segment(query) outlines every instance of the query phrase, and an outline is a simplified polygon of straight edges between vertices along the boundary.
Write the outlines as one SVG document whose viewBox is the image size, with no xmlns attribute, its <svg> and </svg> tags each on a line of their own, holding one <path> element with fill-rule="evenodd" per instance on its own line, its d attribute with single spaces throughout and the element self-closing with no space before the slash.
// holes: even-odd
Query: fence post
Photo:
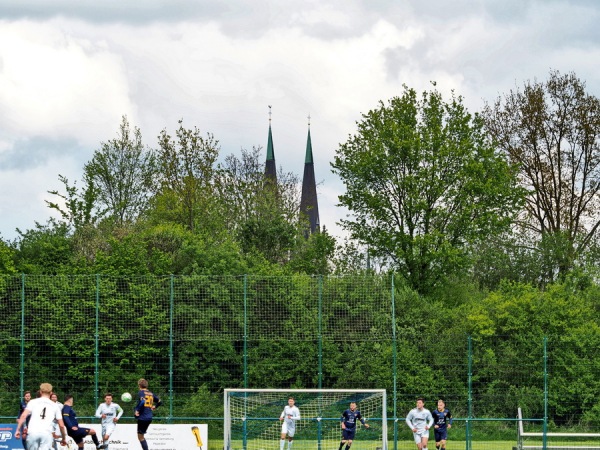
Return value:
<svg viewBox="0 0 600 450">
<path fill-rule="evenodd" d="M 397 352 L 396 329 L 395 299 L 395 294 L 394 273 L 392 273 L 391 280 L 391 308 L 392 330 L 392 355 L 393 359 L 392 363 L 393 377 L 393 400 L 394 434 L 394 450 L 397 450 L 398 432 L 397 403 Z M 388 407 L 385 404 L 384 407 Z M 387 436 L 386 441 L 387 443 Z"/>
<path fill-rule="evenodd" d="M 248 341 L 248 324 L 247 285 L 247 274 L 244 274 L 243 290 L 244 288 L 243 296 L 244 308 L 243 331 L 243 368 L 244 388 L 248 389 Z"/>
<path fill-rule="evenodd" d="M 466 425 L 466 450 L 471 450 L 471 425 L 470 420 L 472 417 L 472 353 L 472 340 L 471 336 L 467 336 L 468 342 L 468 411 Z"/>
<path fill-rule="evenodd" d="M 95 391 L 95 405 L 99 405 L 99 317 L 100 295 L 100 274 L 96 274 L 95 281 L 96 281 L 95 292 L 95 338 L 94 336 L 95 344 L 95 351 L 94 377 Z"/>
<path fill-rule="evenodd" d="M 20 352 L 20 396 L 22 400 L 24 393 L 24 367 L 25 327 L 25 279 L 26 275 L 22 272 L 21 279 L 21 329 Z"/>
<path fill-rule="evenodd" d="M 543 450 L 547 450 L 547 434 L 548 412 L 548 371 L 547 364 L 548 360 L 547 349 L 547 338 L 546 335 L 543 339 L 543 351 L 544 383 L 544 409 L 543 432 L 543 437 L 542 442 Z"/>
<path fill-rule="evenodd" d="M 318 282 L 318 388 L 322 390 L 322 378 L 323 374 L 322 365 L 322 312 L 323 297 L 322 299 L 323 291 L 323 275 L 319 275 Z"/>
<path fill-rule="evenodd" d="M 173 367 L 174 363 L 174 333 L 173 329 L 174 325 L 174 276 L 172 273 L 170 276 L 170 293 L 169 314 L 170 318 L 169 335 L 169 407 L 169 412 L 168 423 L 172 423 L 173 411 L 173 385 L 174 371 Z"/>
</svg>

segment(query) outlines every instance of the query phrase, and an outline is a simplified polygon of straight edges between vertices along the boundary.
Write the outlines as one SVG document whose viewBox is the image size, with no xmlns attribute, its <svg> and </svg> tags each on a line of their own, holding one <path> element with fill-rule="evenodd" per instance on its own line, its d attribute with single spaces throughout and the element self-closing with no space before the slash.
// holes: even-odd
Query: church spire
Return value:
<svg viewBox="0 0 600 450">
<path fill-rule="evenodd" d="M 301 199 L 300 212 L 303 219 L 307 219 L 309 227 L 305 233 L 306 238 L 310 234 L 320 232 L 320 226 L 316 185 L 310 129 L 310 114 L 308 117 L 308 132 L 306 150 Z"/>
<path fill-rule="evenodd" d="M 268 181 L 272 182 L 275 187 L 277 184 L 277 178 L 276 167 L 273 142 L 271 126 L 271 110 L 272 106 L 269 104 L 269 121 L 268 138 L 266 159 L 265 168 L 265 177 Z"/>
</svg>

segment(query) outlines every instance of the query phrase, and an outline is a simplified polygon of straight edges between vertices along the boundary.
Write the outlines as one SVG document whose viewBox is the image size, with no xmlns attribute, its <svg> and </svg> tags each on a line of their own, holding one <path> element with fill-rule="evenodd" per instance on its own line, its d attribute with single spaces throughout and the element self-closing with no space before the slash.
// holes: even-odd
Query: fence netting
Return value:
<svg viewBox="0 0 600 450">
<path fill-rule="evenodd" d="M 25 390 L 35 391 L 41 382 L 51 382 L 60 397 L 72 393 L 79 417 L 92 416 L 104 393 L 136 392 L 138 378 L 146 378 L 165 404 L 156 414 L 164 421 L 208 420 L 213 449 L 222 446 L 223 389 L 228 388 L 271 388 L 386 389 L 389 448 L 415 449 L 412 433 L 403 420 L 419 396 L 425 397 L 426 407 L 433 411 L 442 397 L 455 418 L 448 440 L 447 449 L 511 449 L 519 444 L 517 409 L 522 408 L 524 431 L 576 430 L 584 433 L 600 426 L 600 366 L 598 333 L 590 333 L 587 339 L 517 333 L 504 336 L 466 333 L 438 310 L 444 306 L 429 303 L 409 290 L 394 286 L 393 276 L 314 277 L 306 276 L 151 276 L 132 278 L 109 276 L 18 276 L 0 276 L 0 299 L 5 320 L 0 330 L 0 415 L 13 421 L 18 412 L 19 400 Z M 435 448 L 432 432 L 429 448 Z"/>
</svg>

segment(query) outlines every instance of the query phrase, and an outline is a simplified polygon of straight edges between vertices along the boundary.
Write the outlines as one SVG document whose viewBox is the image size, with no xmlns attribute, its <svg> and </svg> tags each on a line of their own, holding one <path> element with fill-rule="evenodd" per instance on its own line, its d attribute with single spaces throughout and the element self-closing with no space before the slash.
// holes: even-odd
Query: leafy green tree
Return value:
<svg viewBox="0 0 600 450">
<path fill-rule="evenodd" d="M 521 192 L 515 186 L 515 174 L 503 156 L 497 153 L 485 133 L 481 117 L 468 113 L 461 98 L 454 95 L 446 103 L 438 91 L 424 92 L 419 100 L 414 90 L 405 87 L 403 94 L 367 113 L 358 124 L 358 131 L 338 148 L 332 167 L 345 184 L 346 192 L 340 196 L 340 203 L 351 211 L 353 217 L 341 221 L 342 225 L 375 256 L 387 256 L 413 288 L 423 293 L 452 275 L 459 274 L 469 266 L 468 252 L 474 242 L 481 241 L 506 229 L 520 204 Z"/>
<path fill-rule="evenodd" d="M 96 192 L 96 200 L 98 208 L 106 211 L 109 216 L 115 220 L 118 226 L 133 222 L 147 207 L 149 198 L 154 189 L 156 174 L 155 156 L 152 151 L 145 149 L 140 131 L 138 127 L 131 128 L 126 116 L 123 116 L 117 138 L 102 143 L 100 149 L 95 151 L 91 161 L 84 165 L 84 179 L 88 186 L 95 186 Z"/>
<path fill-rule="evenodd" d="M 14 248 L 4 241 L 5 240 L 0 239 L 0 274 L 16 274 L 16 269 L 14 263 Z"/>
<path fill-rule="evenodd" d="M 58 211 L 62 219 L 67 225 L 73 229 L 78 229 L 88 225 L 94 225 L 101 216 L 105 213 L 96 209 L 99 192 L 91 181 L 86 184 L 82 189 L 78 189 L 76 182 L 72 185 L 69 184 L 69 180 L 64 176 L 59 174 L 58 178 L 64 186 L 66 192 L 62 193 L 57 190 L 47 192 L 62 199 L 57 203 L 45 200 L 46 203 L 49 208 Z"/>
<path fill-rule="evenodd" d="M 215 201 L 215 166 L 219 153 L 219 144 L 210 133 L 204 138 L 198 128 L 190 129 L 185 128 L 181 119 L 174 139 L 166 130 L 162 130 L 158 138 L 157 156 L 160 176 L 160 185 L 157 198 L 155 200 L 153 217 L 158 222 L 167 220 L 182 224 L 190 230 L 195 231 L 198 227 L 217 233 L 223 230 L 219 219 L 220 209 L 214 207 Z"/>
<path fill-rule="evenodd" d="M 226 157 L 218 176 L 218 193 L 228 230 L 232 230 L 244 253 L 260 253 L 271 263 L 284 264 L 289 261 L 289 255 L 297 241 L 298 232 L 299 184 L 298 177 L 293 174 L 280 171 L 277 177 L 277 186 L 273 186 L 264 173 L 264 165 L 260 159 L 260 148 L 254 148 L 250 151 L 242 149 L 241 158 L 231 155 Z"/>
<path fill-rule="evenodd" d="M 522 244 L 536 249 L 544 261 L 545 271 L 540 275 L 546 282 L 554 280 L 556 276 L 562 277 L 577 264 L 598 234 L 600 223 L 599 209 L 600 205 L 600 159 L 599 155 L 600 133 L 600 99 L 586 92 L 585 84 L 574 73 L 562 74 L 552 70 L 546 82 L 526 81 L 522 89 L 518 88 L 499 98 L 492 104 L 485 105 L 484 116 L 487 128 L 497 144 L 519 168 L 519 184 L 527 189 L 525 208 L 519 218 L 519 224 L 526 234 L 532 234 L 532 239 Z"/>
<path fill-rule="evenodd" d="M 73 273 L 77 266 L 72 244 L 70 228 L 66 223 L 51 219 L 44 225 L 37 223 L 35 228 L 23 232 L 18 230 L 20 235 L 16 242 L 15 267 L 18 272 L 29 274 L 58 274 Z"/>
</svg>

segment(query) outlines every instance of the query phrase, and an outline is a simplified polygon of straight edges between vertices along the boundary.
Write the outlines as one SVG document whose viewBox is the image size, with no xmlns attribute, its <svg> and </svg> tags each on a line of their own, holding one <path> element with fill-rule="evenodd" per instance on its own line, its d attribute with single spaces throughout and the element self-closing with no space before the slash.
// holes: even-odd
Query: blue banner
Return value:
<svg viewBox="0 0 600 450">
<path fill-rule="evenodd" d="M 14 424 L 0 424 L 0 450 L 23 450 L 23 447 L 21 439 L 16 439 L 14 436 L 16 432 L 16 423 Z"/>
</svg>

